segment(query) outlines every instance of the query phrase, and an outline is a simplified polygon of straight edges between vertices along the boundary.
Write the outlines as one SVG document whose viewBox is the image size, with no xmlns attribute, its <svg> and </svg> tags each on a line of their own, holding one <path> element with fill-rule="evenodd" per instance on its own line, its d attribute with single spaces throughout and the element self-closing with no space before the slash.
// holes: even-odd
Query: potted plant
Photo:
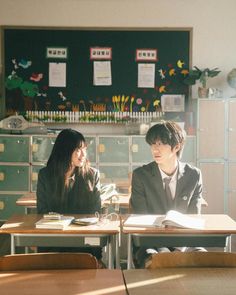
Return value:
<svg viewBox="0 0 236 295">
<path fill-rule="evenodd" d="M 207 80 L 210 78 L 217 76 L 221 71 L 217 68 L 209 69 L 210 68 L 200 69 L 198 67 L 194 66 L 193 69 L 191 69 L 186 77 L 183 82 L 188 85 L 195 85 L 198 80 L 200 81 L 201 87 L 198 88 L 198 95 L 200 98 L 203 97 L 208 97 L 209 92 L 209 88 L 207 88 Z"/>
</svg>

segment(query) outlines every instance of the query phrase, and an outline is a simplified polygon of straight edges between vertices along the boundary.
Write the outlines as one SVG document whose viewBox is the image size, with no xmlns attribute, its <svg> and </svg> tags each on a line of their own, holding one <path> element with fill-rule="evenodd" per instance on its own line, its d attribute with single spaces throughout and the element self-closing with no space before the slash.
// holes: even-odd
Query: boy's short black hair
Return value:
<svg viewBox="0 0 236 295">
<path fill-rule="evenodd" d="M 146 135 L 146 142 L 150 145 L 154 144 L 158 141 L 160 141 L 164 144 L 166 144 L 170 145 L 172 149 L 177 145 L 179 144 L 180 146 L 180 150 L 176 153 L 179 158 L 181 154 L 183 149 L 186 137 L 186 133 L 185 132 L 176 122 L 172 121 L 162 121 L 152 126 L 148 131 Z"/>
</svg>

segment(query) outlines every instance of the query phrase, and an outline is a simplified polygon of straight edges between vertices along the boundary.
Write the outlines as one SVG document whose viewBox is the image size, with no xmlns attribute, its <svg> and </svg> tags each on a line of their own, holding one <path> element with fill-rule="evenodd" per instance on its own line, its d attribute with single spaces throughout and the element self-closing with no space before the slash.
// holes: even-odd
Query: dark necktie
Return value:
<svg viewBox="0 0 236 295">
<path fill-rule="evenodd" d="M 170 184 L 171 178 L 166 177 L 165 179 L 164 177 L 165 191 L 165 192 L 168 204 L 169 209 L 171 209 L 173 206 L 173 200 L 172 195 L 169 184 Z"/>
</svg>

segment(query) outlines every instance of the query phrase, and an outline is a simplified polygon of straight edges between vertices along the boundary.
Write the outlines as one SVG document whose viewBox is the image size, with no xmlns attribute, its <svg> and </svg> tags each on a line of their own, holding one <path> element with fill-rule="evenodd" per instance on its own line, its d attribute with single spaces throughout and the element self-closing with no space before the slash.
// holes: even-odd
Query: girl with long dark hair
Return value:
<svg viewBox="0 0 236 295">
<path fill-rule="evenodd" d="M 100 179 L 98 170 L 90 166 L 87 156 L 87 145 L 84 136 L 78 131 L 70 129 L 64 129 L 57 137 L 46 166 L 39 171 L 37 187 L 37 212 L 40 214 L 44 214 L 50 212 L 56 212 L 62 214 L 93 214 L 101 211 L 100 186 Z M 89 252 L 96 256 L 100 260 L 102 250 L 100 247 L 90 248 L 83 248 L 43 248 L 39 251 L 72 251 Z"/>
</svg>

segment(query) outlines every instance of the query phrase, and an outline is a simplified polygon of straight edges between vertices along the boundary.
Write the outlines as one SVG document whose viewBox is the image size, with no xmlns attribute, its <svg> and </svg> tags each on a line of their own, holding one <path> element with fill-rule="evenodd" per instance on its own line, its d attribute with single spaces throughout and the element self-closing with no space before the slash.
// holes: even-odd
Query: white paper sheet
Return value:
<svg viewBox="0 0 236 295">
<path fill-rule="evenodd" d="M 49 87 L 66 87 L 66 63 L 49 63 Z"/>
<path fill-rule="evenodd" d="M 109 61 L 95 61 L 94 64 L 94 73 L 93 82 L 95 86 L 99 86 L 104 85 L 109 86 L 112 84 L 111 73 L 111 62 Z"/>
<path fill-rule="evenodd" d="M 151 63 L 139 63 L 138 66 L 138 88 L 154 88 L 155 86 L 155 64 Z"/>
</svg>

